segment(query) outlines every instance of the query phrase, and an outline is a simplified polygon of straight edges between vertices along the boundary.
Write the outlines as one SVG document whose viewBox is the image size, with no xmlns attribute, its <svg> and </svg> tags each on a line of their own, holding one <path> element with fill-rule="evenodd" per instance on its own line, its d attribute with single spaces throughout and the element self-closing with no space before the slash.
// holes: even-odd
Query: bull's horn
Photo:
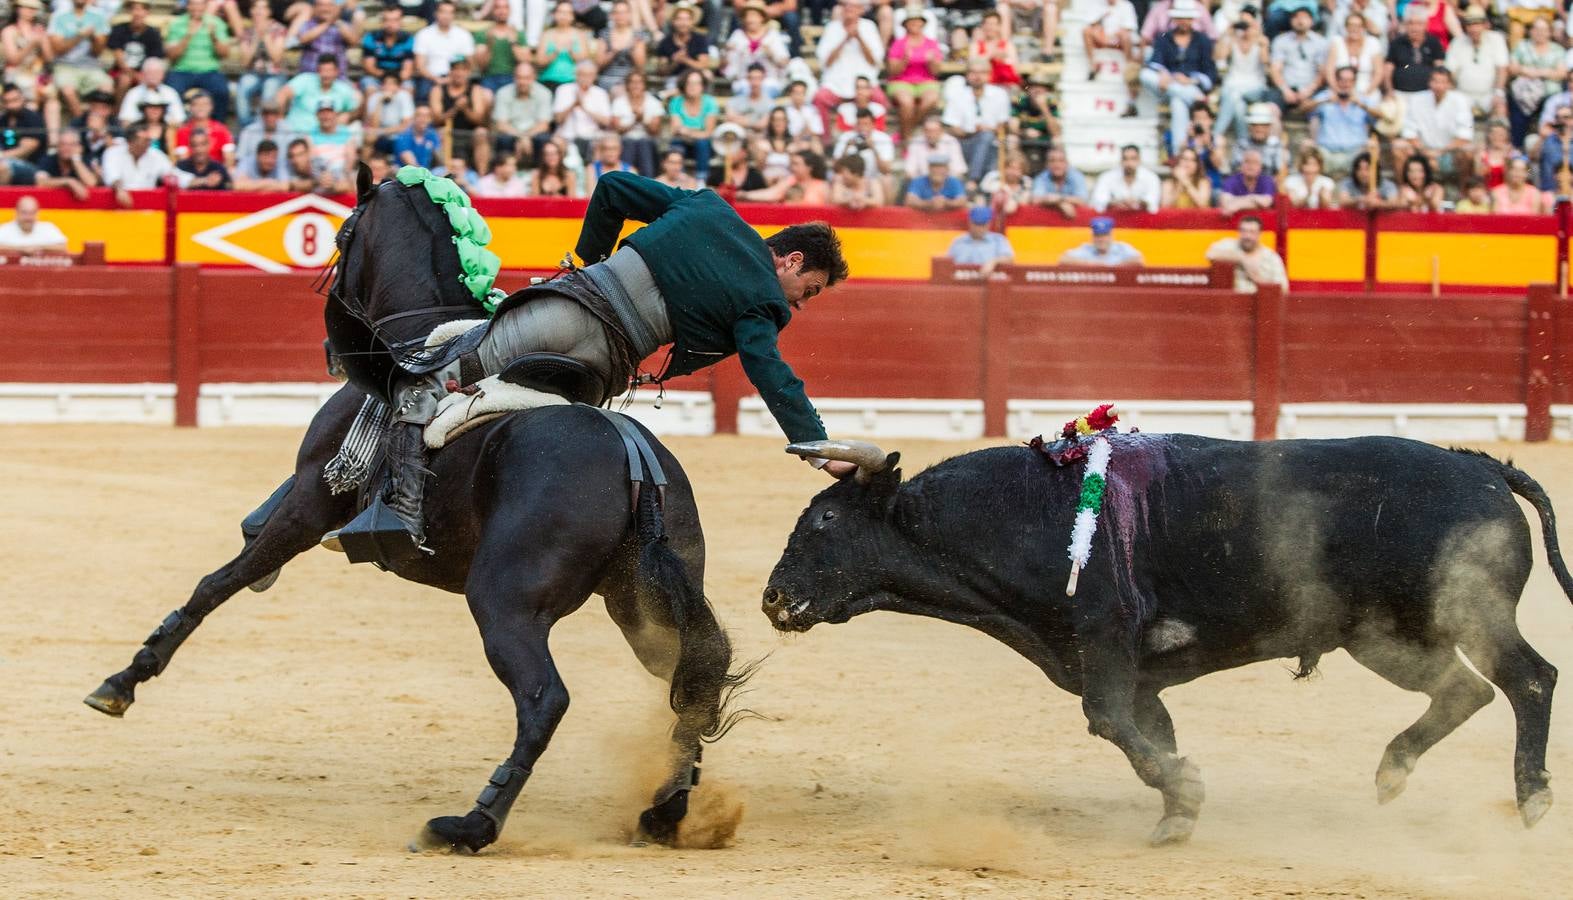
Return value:
<svg viewBox="0 0 1573 900">
<path fill-rule="evenodd" d="M 842 461 L 853 463 L 859 467 L 859 477 L 864 478 L 884 470 L 887 454 L 876 445 L 868 442 L 852 440 L 824 440 L 789 444 L 785 451 L 803 458 L 815 458 Z"/>
</svg>

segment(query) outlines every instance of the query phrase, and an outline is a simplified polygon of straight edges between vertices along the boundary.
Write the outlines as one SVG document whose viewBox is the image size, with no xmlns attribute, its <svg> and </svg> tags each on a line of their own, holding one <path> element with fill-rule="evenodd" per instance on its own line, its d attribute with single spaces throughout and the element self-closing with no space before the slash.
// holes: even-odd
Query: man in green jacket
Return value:
<svg viewBox="0 0 1573 900">
<path fill-rule="evenodd" d="M 801 383 L 779 353 L 776 338 L 802 304 L 849 275 L 835 232 L 823 222 L 789 226 L 765 240 L 715 192 L 678 190 L 628 172 L 612 172 L 598 179 L 575 251 L 586 266 L 511 296 L 498 306 L 490 331 L 462 366 L 470 372 L 498 373 L 525 353 L 546 352 L 567 355 L 591 368 L 607 387 L 606 397 L 624 392 L 639 362 L 667 343 L 673 346 L 662 378 L 692 373 L 737 353 L 746 374 L 791 442 L 822 440 L 828 436 Z M 407 541 L 412 554 L 421 548 L 425 455 L 419 429 L 429 421 L 448 372 L 411 380 L 398 394 L 388 453 L 391 480 L 383 499 L 405 528 L 397 534 L 373 506 L 342 530 L 375 532 L 380 547 Z M 852 473 L 857 466 L 839 461 L 809 460 L 838 479 Z M 618 238 L 627 220 L 647 223 L 617 245 Z M 335 531 L 324 543 L 338 549 Z"/>
</svg>

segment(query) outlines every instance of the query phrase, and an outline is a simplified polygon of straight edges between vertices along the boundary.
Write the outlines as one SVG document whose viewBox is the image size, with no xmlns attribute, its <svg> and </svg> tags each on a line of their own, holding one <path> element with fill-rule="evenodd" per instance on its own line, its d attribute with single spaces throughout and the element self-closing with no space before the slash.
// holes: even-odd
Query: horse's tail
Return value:
<svg viewBox="0 0 1573 900">
<path fill-rule="evenodd" d="M 748 663 L 733 672 L 731 642 L 720 626 L 705 596 L 692 578 L 684 561 L 668 544 L 658 489 L 647 483 L 640 492 L 636 510 L 637 532 L 641 545 L 637 572 L 641 591 L 666 602 L 679 636 L 679 652 L 671 681 L 669 704 L 680 715 L 702 711 L 706 716 L 697 729 L 699 740 L 716 741 L 741 719 L 758 716 L 750 711 L 730 709 L 742 686 L 757 671 L 758 663 Z"/>
</svg>

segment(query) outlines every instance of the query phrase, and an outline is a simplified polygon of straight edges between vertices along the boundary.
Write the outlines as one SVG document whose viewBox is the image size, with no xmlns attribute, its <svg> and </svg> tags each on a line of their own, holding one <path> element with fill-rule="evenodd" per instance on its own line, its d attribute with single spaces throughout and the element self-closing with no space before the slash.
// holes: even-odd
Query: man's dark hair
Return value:
<svg viewBox="0 0 1573 900">
<path fill-rule="evenodd" d="M 325 64 L 331 64 L 336 68 L 340 68 L 338 58 L 332 54 L 323 54 L 319 56 L 315 66 L 320 69 Z"/>
<path fill-rule="evenodd" d="M 1130 151 L 1135 152 L 1140 156 L 1140 148 L 1134 144 L 1128 144 L 1120 148 L 1120 152 L 1123 157 L 1125 152 Z"/>
<path fill-rule="evenodd" d="M 788 226 L 767 238 L 765 242 L 776 256 L 781 257 L 795 251 L 803 253 L 802 271 L 824 271 L 827 275 L 827 288 L 847 278 L 849 274 L 848 266 L 843 256 L 839 239 L 829 224 L 821 221 Z"/>
<path fill-rule="evenodd" d="M 292 152 L 296 147 L 298 145 L 310 149 L 310 143 L 308 139 L 302 137 L 293 139 L 288 146 L 288 150 Z"/>
<path fill-rule="evenodd" d="M 1254 215 L 1248 215 L 1241 218 L 1238 223 L 1237 227 L 1242 227 L 1248 224 L 1255 224 L 1258 229 L 1264 229 L 1262 219 Z"/>
<path fill-rule="evenodd" d="M 264 139 L 257 144 L 255 152 L 258 154 L 269 152 L 277 152 L 279 148 L 277 143 L 270 139 Z"/>
</svg>

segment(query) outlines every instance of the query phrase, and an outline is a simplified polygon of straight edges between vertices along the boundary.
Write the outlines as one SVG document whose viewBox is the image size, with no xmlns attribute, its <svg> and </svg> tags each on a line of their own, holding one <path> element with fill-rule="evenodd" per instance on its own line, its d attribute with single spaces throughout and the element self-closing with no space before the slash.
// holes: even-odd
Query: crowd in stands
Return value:
<svg viewBox="0 0 1573 900">
<path fill-rule="evenodd" d="M 173 181 L 188 189 L 345 193 L 361 160 L 381 179 L 400 165 L 428 166 L 480 197 L 586 196 L 605 172 L 631 169 L 683 188 L 707 185 L 742 202 L 947 210 L 989 205 L 998 220 L 1029 204 L 1062 212 L 1174 209 L 1263 210 L 1285 198 L 1297 207 L 1546 214 L 1573 189 L 1573 66 L 1563 5 L 1540 0 L 1499 0 L 1491 9 L 1432 0 L 1220 0 L 1012 0 L 461 0 L 177 0 L 0 0 L 4 85 L 0 100 L 0 183 L 111 189 L 128 205 L 131 192 Z M 1132 144 L 1106 172 L 1078 171 L 1065 147 L 1075 125 L 1060 116 L 1068 48 L 1079 58 L 1115 59 L 1131 98 L 1160 109 L 1156 156 Z"/>
</svg>

